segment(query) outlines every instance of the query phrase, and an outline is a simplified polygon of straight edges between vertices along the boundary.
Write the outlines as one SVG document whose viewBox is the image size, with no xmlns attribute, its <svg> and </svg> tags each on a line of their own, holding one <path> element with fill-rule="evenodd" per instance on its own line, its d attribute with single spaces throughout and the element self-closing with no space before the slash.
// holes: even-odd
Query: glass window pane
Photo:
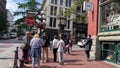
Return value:
<svg viewBox="0 0 120 68">
<path fill-rule="evenodd" d="M 71 0 L 69 0 L 69 7 L 71 7 Z"/>
<path fill-rule="evenodd" d="M 50 13 L 50 15 L 53 15 L 53 6 L 51 6 Z"/>
<path fill-rule="evenodd" d="M 112 2 L 101 7 L 102 10 L 100 11 L 102 11 L 101 14 L 102 17 L 101 18 L 102 22 L 101 20 L 101 31 L 107 30 L 111 30 L 120 29 L 120 6 L 119 8 L 120 4 L 120 1 L 114 1 L 116 2 Z"/>
<path fill-rule="evenodd" d="M 56 18 L 54 18 L 54 22 L 53 27 L 56 27 Z"/>
<path fill-rule="evenodd" d="M 63 0 L 60 0 L 60 5 L 63 5 Z"/>
<path fill-rule="evenodd" d="M 61 16 L 62 14 L 63 16 L 63 7 L 61 7 L 59 8 L 60 12 L 59 10 Z"/>
<path fill-rule="evenodd" d="M 58 0 L 55 0 L 55 4 L 57 4 Z"/>
<path fill-rule="evenodd" d="M 50 27 L 52 27 L 52 22 L 53 18 L 51 16 L 50 19 L 50 25 L 49 23 Z"/>
<path fill-rule="evenodd" d="M 68 0 L 66 0 L 66 1 L 65 5 L 68 6 Z"/>
<path fill-rule="evenodd" d="M 113 44 L 104 44 L 103 47 L 104 50 L 113 50 L 114 52 L 115 45 Z"/>
<path fill-rule="evenodd" d="M 57 7 L 55 5 L 54 10 L 54 14 L 56 17 L 57 13 Z"/>
<path fill-rule="evenodd" d="M 52 5 L 54 2 L 54 0 L 51 0 Z"/>
</svg>

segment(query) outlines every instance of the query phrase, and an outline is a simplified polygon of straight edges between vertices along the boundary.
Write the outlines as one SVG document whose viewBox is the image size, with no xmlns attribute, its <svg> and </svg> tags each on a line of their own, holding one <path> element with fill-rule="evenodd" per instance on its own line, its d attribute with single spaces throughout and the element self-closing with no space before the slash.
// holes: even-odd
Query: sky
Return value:
<svg viewBox="0 0 120 68">
<path fill-rule="evenodd" d="M 18 11 L 19 11 L 17 3 L 21 2 L 19 3 L 24 2 L 26 1 L 24 0 L 5 0 L 7 1 L 6 8 L 7 10 L 8 8 L 13 15 L 13 12 Z M 21 17 L 19 15 L 18 17 L 14 17 L 14 21 L 15 20 L 19 18 Z M 43 1 L 41 0 L 35 0 L 41 3 Z"/>
</svg>

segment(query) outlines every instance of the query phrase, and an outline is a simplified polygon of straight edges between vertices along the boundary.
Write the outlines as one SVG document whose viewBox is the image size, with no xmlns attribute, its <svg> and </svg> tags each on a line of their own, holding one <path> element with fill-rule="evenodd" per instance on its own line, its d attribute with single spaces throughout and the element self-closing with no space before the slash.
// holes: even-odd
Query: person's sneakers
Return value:
<svg viewBox="0 0 120 68">
<path fill-rule="evenodd" d="M 59 63 L 59 65 L 64 65 L 63 61 L 62 63 Z"/>
<path fill-rule="evenodd" d="M 41 62 L 44 63 L 44 61 Z"/>
<path fill-rule="evenodd" d="M 46 62 L 49 62 L 47 59 Z"/>
<path fill-rule="evenodd" d="M 63 61 L 61 64 L 62 65 L 64 65 Z"/>
</svg>

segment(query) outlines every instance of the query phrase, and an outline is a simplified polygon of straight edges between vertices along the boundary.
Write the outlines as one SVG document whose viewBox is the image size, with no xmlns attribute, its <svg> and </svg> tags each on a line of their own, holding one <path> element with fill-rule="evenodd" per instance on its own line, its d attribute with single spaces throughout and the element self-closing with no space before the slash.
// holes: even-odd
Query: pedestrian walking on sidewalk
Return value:
<svg viewBox="0 0 120 68">
<path fill-rule="evenodd" d="M 57 48 L 58 41 L 59 41 L 57 36 L 55 35 L 53 40 L 53 44 L 52 45 L 54 58 L 54 62 L 56 62 L 57 58 L 57 52 L 58 46 Z"/>
<path fill-rule="evenodd" d="M 38 68 L 40 68 L 40 64 L 41 52 L 41 46 L 43 45 L 43 41 L 40 37 L 39 39 L 39 35 L 37 34 L 35 34 L 30 43 L 31 47 L 31 50 L 30 55 L 32 59 L 32 68 L 35 68 L 35 64 L 37 60 Z"/>
<path fill-rule="evenodd" d="M 69 44 L 69 40 L 70 36 L 68 35 L 65 39 L 65 49 L 64 53 L 66 54 L 67 51 L 69 55 L 70 52 L 69 51 L 69 46 L 70 48 Z"/>
<path fill-rule="evenodd" d="M 65 42 L 63 40 L 63 36 L 60 36 L 60 40 L 59 40 L 57 45 L 58 47 L 58 51 L 57 49 L 59 62 L 60 65 L 64 65 L 64 60 L 63 56 L 65 47 Z"/>
<path fill-rule="evenodd" d="M 72 41 L 71 37 L 69 37 L 66 44 L 65 49 L 65 55 L 67 51 L 69 55 L 70 54 L 72 49 Z"/>
<path fill-rule="evenodd" d="M 29 63 L 29 58 L 30 60 L 29 53 L 31 48 L 30 47 L 30 41 L 32 38 L 31 33 L 28 31 L 27 31 L 25 36 L 24 36 L 22 41 L 24 45 L 24 48 L 22 50 L 23 53 L 22 58 L 24 59 L 24 63 Z"/>
<path fill-rule="evenodd" d="M 48 62 L 48 48 L 50 45 L 49 39 L 48 38 L 46 34 L 47 33 L 43 33 L 43 38 L 42 36 L 43 41 L 42 52 L 42 60 L 43 64 L 44 62 Z"/>
<path fill-rule="evenodd" d="M 88 37 L 85 42 L 85 44 L 84 42 L 86 56 L 88 61 L 90 60 L 90 54 L 92 43 L 91 35 L 88 35 Z"/>
</svg>

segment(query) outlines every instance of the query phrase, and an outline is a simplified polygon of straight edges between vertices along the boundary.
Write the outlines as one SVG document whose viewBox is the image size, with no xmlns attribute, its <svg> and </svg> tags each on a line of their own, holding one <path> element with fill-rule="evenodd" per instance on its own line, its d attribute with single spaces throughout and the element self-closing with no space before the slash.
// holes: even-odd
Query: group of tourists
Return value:
<svg viewBox="0 0 120 68">
<path fill-rule="evenodd" d="M 24 35 L 22 42 L 23 40 L 24 47 L 22 49 L 22 53 L 23 51 L 22 59 L 24 60 L 24 64 L 25 62 L 26 64 L 30 62 L 31 60 L 32 62 L 32 68 L 35 68 L 35 63 L 39 64 L 38 65 L 38 68 L 40 68 L 40 59 L 42 59 L 42 62 L 46 62 L 44 61 L 48 62 L 48 48 L 50 44 L 48 39 L 46 35 L 46 34 L 45 32 L 41 38 L 39 35 L 40 34 L 34 34 L 33 37 L 29 31 L 27 31 L 25 37 Z M 41 55 L 42 53 L 42 57 Z"/>
<path fill-rule="evenodd" d="M 47 62 L 49 62 L 48 57 L 48 49 L 50 45 L 50 42 L 46 33 L 42 33 L 44 34 L 41 36 L 38 35 L 40 34 L 34 34 L 33 37 L 29 31 L 27 31 L 25 36 L 23 38 L 23 42 L 25 46 L 24 47 L 23 49 L 22 47 L 22 51 L 23 53 L 22 58 L 24 59 L 24 63 L 30 63 L 28 62 L 32 61 L 32 68 L 35 68 L 35 63 L 36 63 L 38 64 L 38 68 L 40 68 L 40 61 L 41 59 L 42 63 Z M 54 35 L 54 38 L 52 42 L 52 46 L 51 44 L 53 51 L 53 61 L 55 62 L 57 61 L 57 57 L 58 55 L 58 59 L 59 65 L 64 65 L 64 60 L 63 55 L 69 53 L 67 54 L 71 54 L 72 47 L 73 41 L 71 37 L 69 36 L 65 38 L 64 38 L 62 34 L 58 36 L 56 35 Z M 86 46 L 87 44 L 88 46 L 89 41 L 91 44 L 89 45 L 92 45 L 91 39 L 88 39 L 88 42 L 84 44 L 86 45 L 84 46 L 87 47 L 89 49 L 91 49 Z M 86 50 L 87 59 L 88 57 L 89 59 L 89 52 L 90 50 Z"/>
</svg>

